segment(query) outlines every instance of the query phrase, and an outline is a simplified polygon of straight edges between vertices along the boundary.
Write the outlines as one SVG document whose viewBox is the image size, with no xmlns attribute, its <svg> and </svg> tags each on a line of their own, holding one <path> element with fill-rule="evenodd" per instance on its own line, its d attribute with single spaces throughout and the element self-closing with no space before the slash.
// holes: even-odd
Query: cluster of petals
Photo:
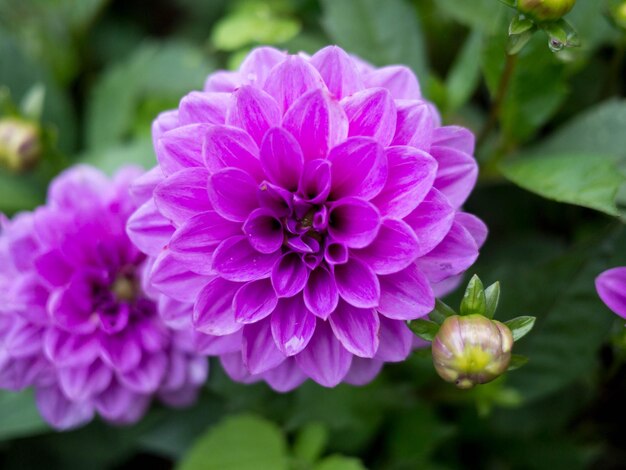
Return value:
<svg viewBox="0 0 626 470">
<path fill-rule="evenodd" d="M 161 114 L 152 125 L 158 165 L 133 185 L 135 195 L 147 201 L 129 218 L 128 233 L 133 242 L 151 258 L 150 287 L 183 303 L 193 303 L 192 324 L 196 334 L 205 334 L 202 353 L 218 356 L 230 377 L 241 382 L 264 380 L 277 391 L 290 390 L 309 378 L 329 388 L 343 381 L 359 385 L 370 381 L 385 363 L 405 360 L 415 343 L 406 321 L 422 317 L 432 311 L 436 297 L 474 262 L 488 230 L 478 218 L 460 210 L 476 182 L 477 165 L 473 156 L 474 137 L 467 129 L 442 125 L 436 108 L 421 97 L 418 81 L 409 68 L 398 66 L 374 68 L 332 45 L 311 56 L 289 54 L 267 47 L 253 49 L 236 72 L 219 71 L 208 77 L 203 91 L 193 91 L 182 99 L 178 109 Z"/>
<path fill-rule="evenodd" d="M 603 302 L 616 314 L 626 319 L 626 267 L 617 267 L 608 270 L 599 275 L 596 279 L 595 283 L 598 294 Z"/>
<path fill-rule="evenodd" d="M 0 226 L 0 388 L 15 390 L 34 387 L 38 407 L 44 419 L 56 428 L 67 429 L 86 423 L 97 414 L 109 422 L 123 424 L 135 422 L 142 416 L 154 395 L 170 406 L 183 406 L 194 401 L 200 386 L 205 382 L 208 370 L 206 358 L 196 354 L 188 330 L 175 331 L 164 323 L 158 310 L 191 312 L 191 307 L 163 297 L 159 294 L 149 295 L 141 287 L 148 258 L 130 242 L 125 230 L 128 217 L 138 207 L 129 197 L 129 182 L 140 174 L 136 169 L 124 168 L 112 180 L 91 167 L 78 166 L 64 172 L 51 183 L 46 204 L 32 212 L 20 213 L 11 220 L 3 217 Z"/>
</svg>

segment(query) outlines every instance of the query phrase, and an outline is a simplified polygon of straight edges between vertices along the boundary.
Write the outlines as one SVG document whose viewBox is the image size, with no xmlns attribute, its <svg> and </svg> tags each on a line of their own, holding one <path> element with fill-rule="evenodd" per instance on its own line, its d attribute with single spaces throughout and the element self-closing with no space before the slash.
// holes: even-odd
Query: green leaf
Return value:
<svg viewBox="0 0 626 470">
<path fill-rule="evenodd" d="M 33 86 L 22 99 L 20 106 L 20 110 L 23 116 L 32 121 L 39 121 L 43 113 L 45 98 L 45 86 L 40 83 Z"/>
<path fill-rule="evenodd" d="M 484 315 L 487 307 L 486 302 L 486 297 L 483 284 L 476 274 L 470 280 L 465 291 L 460 307 L 460 315 L 471 315 L 473 314 Z"/>
<path fill-rule="evenodd" d="M 0 440 L 10 439 L 38 434 L 48 431 L 50 429 L 40 416 L 35 405 L 33 393 L 29 390 L 16 393 L 2 390 L 0 393 L 0 415 L 2 418 L 0 421 Z"/>
<path fill-rule="evenodd" d="M 419 319 L 408 322 L 408 325 L 412 332 L 419 337 L 427 341 L 432 341 L 438 332 L 440 327 L 438 323 L 428 320 Z"/>
<path fill-rule="evenodd" d="M 510 362 L 507 371 L 513 371 L 520 368 L 521 367 L 528 363 L 529 359 L 528 357 L 522 355 L 514 354 L 512 354 Z"/>
<path fill-rule="evenodd" d="M 534 22 L 530 19 L 523 15 L 518 15 L 514 17 L 509 25 L 509 35 L 517 35 L 525 32 L 533 28 L 534 28 Z"/>
<path fill-rule="evenodd" d="M 431 319 L 439 324 L 443 323 L 445 319 L 451 316 L 458 315 L 455 311 L 445 303 L 437 298 L 435 304 L 435 309 L 428 315 Z"/>
<path fill-rule="evenodd" d="M 316 462 L 324 451 L 328 441 L 328 431 L 327 427 L 320 423 L 310 423 L 303 427 L 297 434 L 293 449 L 293 453 L 295 457 L 307 463 L 312 464 Z"/>
<path fill-rule="evenodd" d="M 508 19 L 510 12 L 506 6 L 493 0 L 474 0 L 470 1 L 448 0 L 437 0 L 436 6 L 449 16 L 468 27 L 488 34 L 502 32 Z"/>
<path fill-rule="evenodd" d="M 450 109 L 454 110 L 462 106 L 469 100 L 479 84 L 480 76 L 480 61 L 477 59 L 480 57 L 483 43 L 483 37 L 480 32 L 474 31 L 470 35 L 466 40 L 449 73 L 446 81 L 447 97 L 447 103 Z"/>
<path fill-rule="evenodd" d="M 9 173 L 0 168 L 0 211 L 8 214 L 12 214 L 21 210 L 28 210 L 33 209 L 45 200 L 45 195 L 44 184 L 29 175 L 18 175 Z"/>
<path fill-rule="evenodd" d="M 323 14 L 322 24 L 333 41 L 356 55 L 377 65 L 405 64 L 414 70 L 423 84 L 426 80 L 427 70 L 425 47 L 420 25 L 415 9 L 404 0 L 386 0 L 383 8 L 379 0 L 322 0 Z"/>
<path fill-rule="evenodd" d="M 145 138 L 140 138 L 130 143 L 113 146 L 101 149 L 96 149 L 88 153 L 84 154 L 79 158 L 79 162 L 92 165 L 97 167 L 111 175 L 115 173 L 121 166 L 131 164 L 138 165 L 146 169 L 153 167 L 156 163 L 154 152 L 151 140 Z"/>
<path fill-rule="evenodd" d="M 530 29 L 518 34 L 513 34 L 509 36 L 508 42 L 506 48 L 506 53 L 510 55 L 515 55 L 519 53 L 528 43 L 532 38 L 535 32 L 535 29 Z"/>
<path fill-rule="evenodd" d="M 285 438 L 280 429 L 274 424 L 264 419 L 251 415 L 240 415 L 227 418 L 219 424 L 209 429 L 207 433 L 199 438 L 177 467 L 178 470 L 284 470 L 288 468 L 287 452 Z"/>
<path fill-rule="evenodd" d="M 493 318 L 495 314 L 499 302 L 500 294 L 500 282 L 496 282 L 485 289 L 486 307 L 484 315 L 489 318 Z"/>
<path fill-rule="evenodd" d="M 559 154 L 547 154 L 529 157 L 522 157 L 506 163 L 501 167 L 502 173 L 506 178 L 525 189 L 538 194 L 546 198 L 590 208 L 612 215 L 619 215 L 615 200 L 619 187 L 624 183 L 625 179 L 617 170 L 614 159 L 597 154 L 580 154 L 563 153 Z"/>
<path fill-rule="evenodd" d="M 513 340 L 517 341 L 522 338 L 530 332 L 534 326 L 537 317 L 527 316 L 521 316 L 505 322 L 505 324 L 511 331 L 513 336 Z"/>
<path fill-rule="evenodd" d="M 361 462 L 359 459 L 351 457 L 347 457 L 339 455 L 333 455 L 326 458 L 319 463 L 313 468 L 316 470 L 367 470 L 365 466 Z"/>
</svg>

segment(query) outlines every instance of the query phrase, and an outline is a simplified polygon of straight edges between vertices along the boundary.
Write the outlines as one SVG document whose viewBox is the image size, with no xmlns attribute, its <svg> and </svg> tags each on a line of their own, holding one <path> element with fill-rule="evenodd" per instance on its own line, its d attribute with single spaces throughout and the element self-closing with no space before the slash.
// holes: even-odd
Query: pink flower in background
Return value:
<svg viewBox="0 0 626 470">
<path fill-rule="evenodd" d="M 47 204 L 31 213 L 18 214 L 11 222 L 3 218 L 0 233 L 0 388 L 16 390 L 31 386 L 35 387 L 37 404 L 43 417 L 55 428 L 66 429 L 86 423 L 97 413 L 108 421 L 122 424 L 134 422 L 143 415 L 153 396 L 159 396 L 167 405 L 180 406 L 193 402 L 207 375 L 207 360 L 195 354 L 190 331 L 173 331 L 167 327 L 157 313 L 160 308 L 171 317 L 192 307 L 154 295 L 148 295 L 141 287 L 146 256 L 133 246 L 125 232 L 126 219 L 137 207 L 128 194 L 129 181 L 140 173 L 130 168 L 120 171 L 112 181 L 96 170 L 81 166 L 69 170 L 57 177 L 50 186 Z"/>
<path fill-rule="evenodd" d="M 269 47 L 252 50 L 237 72 L 217 72 L 208 78 L 203 92 L 193 92 L 183 98 L 178 109 L 158 116 L 152 132 L 159 165 L 136 183 L 134 192 L 147 200 L 129 220 L 128 233 L 140 250 L 154 258 L 150 275 L 151 287 L 179 301 L 194 303 L 192 320 L 195 331 L 207 334 L 205 353 L 218 355 L 231 378 L 245 382 L 263 379 L 279 392 L 294 388 L 308 377 L 325 386 L 333 387 L 342 381 L 361 385 L 375 377 L 383 363 L 405 360 L 415 341 L 404 321 L 422 317 L 433 309 L 436 293 L 472 265 L 486 236 L 486 226 L 475 217 L 459 210 L 476 182 L 477 166 L 473 157 L 474 137 L 466 128 L 442 127 L 436 108 L 422 99 L 417 79 L 407 67 L 393 66 L 376 69 L 353 58 L 337 47 L 328 47 L 311 56 L 289 55 Z"/>
<path fill-rule="evenodd" d="M 610 309 L 621 317 L 626 318 L 626 267 L 618 267 L 605 271 L 596 278 L 596 288 L 599 295 L 602 300 Z"/>
</svg>

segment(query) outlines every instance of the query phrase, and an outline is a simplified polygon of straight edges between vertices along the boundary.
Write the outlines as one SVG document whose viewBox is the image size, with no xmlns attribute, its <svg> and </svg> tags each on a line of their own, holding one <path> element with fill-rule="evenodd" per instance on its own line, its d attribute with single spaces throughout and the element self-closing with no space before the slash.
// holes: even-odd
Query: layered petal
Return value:
<svg viewBox="0 0 626 470">
<path fill-rule="evenodd" d="M 357 308 L 345 302 L 341 301 L 335 311 L 330 315 L 329 320 L 330 325 L 334 334 L 347 351 L 360 357 L 371 358 L 375 355 L 379 345 L 379 334 L 380 324 L 378 315 L 374 309 L 365 309 Z"/>
<path fill-rule="evenodd" d="M 386 88 L 370 88 L 359 92 L 345 99 L 341 102 L 349 122 L 349 136 L 365 136 L 372 137 L 384 147 L 390 145 L 396 131 L 396 125 L 397 113 L 395 104 L 391 94 Z"/>
</svg>

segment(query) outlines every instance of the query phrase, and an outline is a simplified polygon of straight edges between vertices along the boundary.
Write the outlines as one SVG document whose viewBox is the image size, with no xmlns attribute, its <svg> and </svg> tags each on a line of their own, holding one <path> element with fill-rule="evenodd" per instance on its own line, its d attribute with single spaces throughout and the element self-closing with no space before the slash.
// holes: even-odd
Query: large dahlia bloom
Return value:
<svg viewBox="0 0 626 470">
<path fill-rule="evenodd" d="M 617 267 L 604 272 L 597 277 L 595 282 L 597 291 L 601 299 L 613 312 L 626 319 L 626 267 Z"/>
<path fill-rule="evenodd" d="M 207 374 L 207 360 L 195 353 L 189 332 L 177 332 L 165 325 L 157 311 L 173 316 L 192 308 L 156 295 L 148 295 L 141 287 L 147 257 L 133 246 L 125 232 L 127 218 L 138 206 L 129 199 L 128 182 L 139 173 L 131 168 L 120 171 L 112 181 L 96 170 L 86 167 L 76 167 L 65 172 L 52 182 L 46 205 L 30 213 L 19 214 L 11 221 L 3 218 L 0 230 L 0 388 L 15 390 L 33 386 L 41 415 L 54 427 L 65 429 L 85 423 L 97 413 L 108 421 L 122 424 L 136 421 L 142 416 L 153 396 L 157 395 L 168 405 L 181 406 L 193 401 Z"/>
<path fill-rule="evenodd" d="M 487 232 L 483 222 L 459 210 L 475 184 L 478 169 L 473 156 L 474 136 L 460 127 L 442 127 L 436 108 L 422 99 L 417 79 L 407 67 L 395 66 L 376 69 L 348 55 L 338 47 L 328 47 L 311 56 L 289 55 L 269 47 L 253 50 L 237 72 L 219 72 L 209 76 L 203 92 L 193 92 L 183 98 L 178 109 L 161 114 L 152 125 L 158 166 L 135 185 L 136 192 L 153 196 L 129 219 L 129 236 L 144 252 L 155 258 L 150 276 L 153 287 L 183 302 L 194 302 L 193 325 L 198 332 L 221 336 L 221 342 L 211 339 L 211 352 L 219 355 L 230 377 L 246 382 L 262 379 L 281 392 L 295 387 L 308 377 L 327 387 L 345 381 L 359 385 L 373 379 L 383 363 L 406 359 L 414 340 L 404 321 L 422 317 L 434 309 L 434 289 L 448 283 L 474 263 Z"/>
</svg>

